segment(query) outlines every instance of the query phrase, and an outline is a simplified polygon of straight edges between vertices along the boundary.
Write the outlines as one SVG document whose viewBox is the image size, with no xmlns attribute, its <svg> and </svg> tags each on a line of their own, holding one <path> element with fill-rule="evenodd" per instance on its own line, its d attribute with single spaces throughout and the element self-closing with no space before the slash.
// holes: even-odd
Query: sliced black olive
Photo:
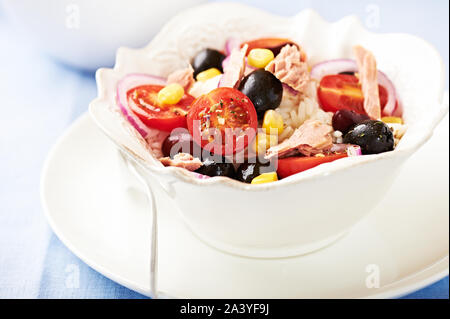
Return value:
<svg viewBox="0 0 450 319">
<path fill-rule="evenodd" d="M 283 87 L 281 82 L 271 73 L 263 69 L 259 69 L 252 72 L 243 79 L 239 86 L 239 90 L 247 96 L 251 100 L 255 107 L 259 120 L 263 119 L 264 115 L 267 110 L 277 108 L 281 102 L 283 94 Z"/>
<path fill-rule="evenodd" d="M 368 120 L 354 126 L 344 137 L 344 143 L 355 144 L 360 146 L 363 154 L 376 154 L 391 151 L 394 149 L 394 137 L 390 128 L 384 122 L 373 120 Z"/>
<path fill-rule="evenodd" d="M 208 157 L 203 160 L 203 166 L 196 170 L 197 173 L 205 175 L 212 177 L 219 176 L 223 176 L 231 178 L 235 178 L 235 174 L 236 174 L 234 166 L 232 163 L 228 163 L 223 159 L 217 160 L 215 161 L 213 157 Z"/>
<path fill-rule="evenodd" d="M 194 70 L 194 77 L 198 76 L 198 73 L 202 72 L 211 68 L 216 68 L 222 72 L 223 72 L 222 63 L 226 56 L 220 52 L 216 50 L 212 49 L 204 49 L 196 55 L 192 62 L 192 66 Z"/>
<path fill-rule="evenodd" d="M 258 161 L 254 162 L 256 163 L 247 162 L 240 165 L 236 172 L 236 179 L 242 182 L 247 183 L 251 183 L 252 180 L 256 177 L 264 173 L 274 172 L 275 171 L 275 167 L 269 162 L 268 161 L 263 163 Z"/>
</svg>

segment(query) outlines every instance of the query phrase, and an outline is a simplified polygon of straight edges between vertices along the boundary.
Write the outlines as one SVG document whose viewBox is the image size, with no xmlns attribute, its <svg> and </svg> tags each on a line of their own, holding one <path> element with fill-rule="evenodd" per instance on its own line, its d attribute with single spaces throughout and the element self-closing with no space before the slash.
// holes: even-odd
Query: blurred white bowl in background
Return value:
<svg viewBox="0 0 450 319">
<path fill-rule="evenodd" d="M 140 47 L 148 43 L 159 30 L 171 17 L 187 8 L 206 2 L 208 0 L 166 0 L 162 1 L 148 0 L 130 0 L 124 1 L 90 0 L 1 0 L 5 11 L 7 15 L 13 23 L 28 35 L 30 41 L 34 42 L 41 50 L 69 65 L 88 70 L 94 70 L 100 67 L 113 65 L 115 58 L 115 53 L 119 46 Z"/>
</svg>

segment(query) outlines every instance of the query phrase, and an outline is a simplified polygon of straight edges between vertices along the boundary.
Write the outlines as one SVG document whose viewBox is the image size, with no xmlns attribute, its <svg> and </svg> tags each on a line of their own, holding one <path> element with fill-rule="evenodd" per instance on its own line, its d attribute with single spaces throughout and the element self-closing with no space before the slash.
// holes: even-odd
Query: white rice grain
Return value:
<svg viewBox="0 0 450 319">
<path fill-rule="evenodd" d="M 285 128 L 279 139 L 281 142 L 292 135 L 295 130 L 303 124 L 306 120 L 315 119 L 327 124 L 331 124 L 332 113 L 323 111 L 318 104 L 316 90 L 317 92 L 317 84 L 315 81 L 311 81 L 304 93 L 294 95 L 287 90 L 284 90 L 283 95 L 283 99 L 280 105 L 276 110 L 282 117 L 284 122 Z"/>
</svg>

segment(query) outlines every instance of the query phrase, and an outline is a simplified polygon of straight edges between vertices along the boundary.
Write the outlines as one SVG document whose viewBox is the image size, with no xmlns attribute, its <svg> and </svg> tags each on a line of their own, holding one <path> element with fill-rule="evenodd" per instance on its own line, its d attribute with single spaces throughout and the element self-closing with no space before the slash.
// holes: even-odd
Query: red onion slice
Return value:
<svg viewBox="0 0 450 319">
<path fill-rule="evenodd" d="M 191 173 L 198 179 L 203 180 L 208 179 L 211 177 L 206 175 L 205 175 L 194 172 Z"/>
<path fill-rule="evenodd" d="M 290 86 L 284 83 L 282 83 L 283 90 L 284 90 L 290 93 L 291 95 L 296 96 L 299 94 L 299 91 L 296 90 Z"/>
<path fill-rule="evenodd" d="M 329 75 L 338 74 L 342 72 L 358 72 L 358 67 L 356 61 L 349 59 L 336 59 L 322 62 L 318 64 L 313 67 L 310 74 L 312 78 L 319 81 L 325 76 Z M 399 98 L 394 85 L 384 72 L 378 71 L 378 81 L 380 85 L 384 87 L 387 91 L 388 95 L 388 99 L 386 104 L 383 110 L 383 115 L 390 116 L 397 114 L 396 116 L 401 116 L 402 112 L 401 105 Z M 400 106 L 399 110 L 396 109 Z"/>
<path fill-rule="evenodd" d="M 397 102 L 395 110 L 392 114 L 392 116 L 398 117 L 402 117 L 403 115 L 403 105 L 400 99 L 397 96 Z"/>
<path fill-rule="evenodd" d="M 395 87 L 391 81 L 387 76 L 386 74 L 380 71 L 378 71 L 378 83 L 386 89 L 388 93 L 388 99 L 386 104 L 384 108 L 383 109 L 383 115 L 390 116 L 394 115 L 396 112 L 397 107 L 400 103 Z M 400 108 L 400 114 L 402 113 Z"/>
<path fill-rule="evenodd" d="M 230 55 L 228 55 L 222 62 L 222 68 L 224 71 L 229 64 L 230 60 Z"/>
<path fill-rule="evenodd" d="M 166 85 L 166 80 L 160 77 L 144 74 L 129 74 L 119 81 L 117 87 L 116 100 L 119 107 L 121 111 L 125 117 L 136 130 L 141 134 L 144 139 L 148 136 L 151 131 L 130 109 L 128 106 L 127 93 L 129 90 L 142 85 L 146 85 L 150 84 L 157 85 Z"/>
<path fill-rule="evenodd" d="M 223 73 L 220 77 L 220 78 L 217 84 L 217 88 L 223 87 L 222 86 L 223 82 L 222 81 L 224 77 L 223 78 Z"/>
<path fill-rule="evenodd" d="M 330 152 L 335 153 L 342 153 L 346 152 L 347 153 L 349 157 L 356 156 L 361 156 L 362 154 L 362 152 L 360 146 L 351 144 L 333 144 L 330 150 Z"/>
<path fill-rule="evenodd" d="M 234 49 L 239 49 L 241 43 L 235 38 L 228 38 L 225 44 L 225 55 L 229 56 Z"/>
<path fill-rule="evenodd" d="M 362 151 L 360 146 L 356 145 L 350 145 L 352 144 L 348 145 L 348 146 L 346 151 L 349 157 L 356 156 L 362 156 Z"/>
<path fill-rule="evenodd" d="M 311 70 L 310 77 L 319 81 L 324 77 L 324 76 L 338 74 L 342 72 L 357 72 L 358 68 L 355 60 L 348 59 L 337 59 L 325 61 L 315 65 Z"/>
</svg>

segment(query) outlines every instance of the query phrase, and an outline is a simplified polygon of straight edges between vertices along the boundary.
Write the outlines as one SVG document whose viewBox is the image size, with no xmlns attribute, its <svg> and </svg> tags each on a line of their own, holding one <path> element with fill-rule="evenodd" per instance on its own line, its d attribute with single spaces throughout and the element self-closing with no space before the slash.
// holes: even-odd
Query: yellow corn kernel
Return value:
<svg viewBox="0 0 450 319">
<path fill-rule="evenodd" d="M 183 98 L 184 94 L 184 89 L 180 84 L 174 83 L 168 85 L 159 91 L 158 96 L 158 102 L 161 104 L 171 105 L 176 104 Z"/>
<path fill-rule="evenodd" d="M 403 123 L 403 122 L 402 118 L 398 117 L 383 117 L 381 120 L 385 123 L 404 124 Z"/>
<path fill-rule="evenodd" d="M 269 110 L 265 113 L 262 126 L 267 134 L 278 134 L 278 135 L 282 133 L 284 129 L 284 124 L 282 116 L 277 112 L 273 110 Z"/>
<path fill-rule="evenodd" d="M 248 58 L 248 62 L 250 66 L 257 68 L 264 68 L 274 59 L 274 55 L 272 51 L 267 49 L 254 49 L 249 52 Z"/>
<path fill-rule="evenodd" d="M 206 81 L 219 75 L 222 74 L 217 68 L 211 68 L 209 69 L 199 73 L 196 78 L 198 82 L 199 81 Z"/>
<path fill-rule="evenodd" d="M 253 143 L 253 150 L 256 154 L 260 155 L 264 155 L 266 152 L 270 147 L 278 144 L 278 136 L 274 135 L 271 135 L 263 133 L 258 133 Z"/>
<path fill-rule="evenodd" d="M 268 173 L 264 173 L 254 178 L 251 182 L 251 184 L 261 184 L 273 182 L 278 181 L 278 177 L 276 172 L 272 172 Z"/>
</svg>

